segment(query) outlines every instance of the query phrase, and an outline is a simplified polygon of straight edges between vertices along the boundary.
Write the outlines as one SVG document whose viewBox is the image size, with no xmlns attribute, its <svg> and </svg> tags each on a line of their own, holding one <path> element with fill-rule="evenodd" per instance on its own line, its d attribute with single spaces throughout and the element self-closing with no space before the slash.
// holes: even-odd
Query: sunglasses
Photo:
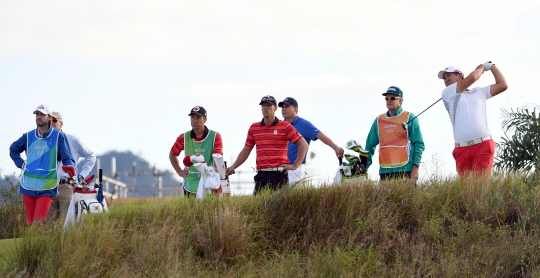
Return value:
<svg viewBox="0 0 540 278">
<path fill-rule="evenodd" d="M 53 118 L 52 121 L 54 123 L 60 122 L 61 121 L 55 118 Z"/>
<path fill-rule="evenodd" d="M 385 97 L 385 99 L 386 101 L 391 100 L 393 101 L 400 98 L 401 97 L 397 97 L 391 96 L 393 97 Z"/>
</svg>

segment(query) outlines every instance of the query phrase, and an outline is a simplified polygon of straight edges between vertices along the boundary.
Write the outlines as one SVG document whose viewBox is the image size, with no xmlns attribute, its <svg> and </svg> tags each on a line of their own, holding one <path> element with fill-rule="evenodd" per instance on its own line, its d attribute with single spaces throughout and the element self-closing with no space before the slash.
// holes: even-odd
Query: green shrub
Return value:
<svg viewBox="0 0 540 278">
<path fill-rule="evenodd" d="M 18 190 L 20 183 L 19 181 L 15 182 L 11 180 L 5 175 L 5 179 L 8 186 L 0 189 L 0 239 L 13 238 L 19 237 L 21 231 L 25 229 L 27 225 L 26 222 L 26 217 L 24 207 L 24 203 L 22 199 L 22 195 L 18 193 Z"/>
</svg>

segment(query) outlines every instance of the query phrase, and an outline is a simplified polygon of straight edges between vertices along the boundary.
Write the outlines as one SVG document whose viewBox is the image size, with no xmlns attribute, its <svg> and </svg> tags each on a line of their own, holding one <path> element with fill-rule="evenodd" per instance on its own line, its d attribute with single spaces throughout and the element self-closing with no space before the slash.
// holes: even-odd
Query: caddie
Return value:
<svg viewBox="0 0 540 278">
<path fill-rule="evenodd" d="M 199 172 L 192 164 L 205 161 L 207 165 L 213 167 L 213 158 L 212 154 L 219 154 L 223 155 L 222 148 L 223 148 L 221 135 L 216 131 L 208 129 L 205 124 L 207 120 L 207 111 L 201 106 L 194 106 L 188 115 L 190 117 L 192 130 L 183 133 L 178 137 L 171 150 L 169 156 L 172 166 L 180 177 L 184 178 L 184 182 L 183 186 L 184 192 L 188 197 L 192 194 L 196 195 L 200 181 Z M 180 166 L 178 157 L 183 150 L 185 150 L 185 157 L 183 161 L 184 169 Z"/>
<path fill-rule="evenodd" d="M 337 157 L 344 157 L 344 149 L 338 146 L 328 137 L 310 122 L 298 116 L 298 103 L 293 97 L 288 97 L 278 104 L 281 109 L 282 115 L 287 122 L 291 124 L 306 141 L 309 149 L 310 142 L 319 139 L 334 150 Z M 288 170 L 289 185 L 295 183 L 301 180 L 305 177 L 305 168 L 306 158 L 304 158 L 301 165 L 295 170 Z M 289 164 L 293 164 L 298 154 L 298 146 L 289 141 L 287 155 L 289 160 Z"/>
<path fill-rule="evenodd" d="M 490 62 L 486 62 L 477 66 L 475 70 L 465 78 L 462 71 L 458 67 L 450 66 L 439 72 L 438 77 L 443 80 L 446 87 L 442 93 L 442 98 L 449 115 L 452 124 L 455 146 L 453 153 L 456 163 L 456 168 L 460 176 L 474 171 L 478 174 L 485 173 L 490 174 L 492 168 L 495 151 L 495 144 L 492 138 L 488 123 L 486 111 L 486 100 L 503 92 L 508 88 L 505 78 L 496 65 Z M 481 76 L 484 72 L 491 70 L 495 79 L 495 84 L 484 87 L 476 87 L 470 90 L 467 88 L 474 84 Z"/>
<path fill-rule="evenodd" d="M 403 93 L 401 89 L 391 85 L 383 95 L 385 97 L 387 112 L 378 116 L 372 125 L 366 141 L 366 149 L 369 153 L 366 169 L 372 164 L 372 157 L 378 144 L 379 146 L 379 161 L 380 167 L 379 172 L 381 180 L 406 177 L 416 181 L 419 176 L 419 169 L 423 152 L 425 148 L 419 125 L 418 119 L 415 119 L 411 122 L 406 130 L 401 127 L 401 122 L 407 122 L 415 117 L 415 115 L 402 109 L 403 99 Z"/>
<path fill-rule="evenodd" d="M 68 142 L 65 135 L 51 126 L 52 117 L 50 108 L 46 105 L 39 105 L 32 114 L 36 114 L 36 122 L 37 128 L 29 132 L 24 134 L 10 146 L 10 156 L 17 167 L 23 170 L 23 175 L 19 189 L 20 192 L 23 196 L 27 221 L 28 225 L 34 225 L 39 226 L 45 222 L 48 211 L 52 201 L 58 194 L 58 184 L 60 176 L 58 170 L 60 161 L 65 165 L 76 166 Z M 22 159 L 21 154 L 24 150 L 26 153 L 26 162 Z"/>
<path fill-rule="evenodd" d="M 85 163 L 81 171 L 78 175 L 79 182 L 80 181 L 84 180 L 88 175 L 96 163 L 96 157 L 92 150 L 91 150 L 76 136 L 66 133 L 62 130 L 63 126 L 63 116 L 58 112 L 54 111 L 52 114 L 52 127 L 60 131 L 64 134 L 69 143 L 71 153 L 76 164 L 82 156 L 85 158 Z M 59 180 L 58 189 L 58 196 L 53 198 L 47 217 L 46 222 L 55 221 L 59 218 L 60 215 L 66 217 L 72 197 L 74 188 L 70 184 L 68 179 L 63 178 Z M 61 167 L 59 167 L 60 178 L 66 176 Z"/>
<path fill-rule="evenodd" d="M 301 164 L 305 157 L 308 147 L 307 143 L 291 124 L 285 121 L 279 120 L 275 115 L 277 108 L 277 104 L 274 96 L 264 96 L 259 103 L 263 116 L 262 121 L 254 123 L 250 126 L 245 145 L 235 162 L 226 171 L 227 176 L 228 175 L 247 160 L 253 148 L 257 146 L 257 156 L 256 161 L 257 173 L 254 178 L 255 182 L 255 195 L 267 187 L 273 190 L 281 189 L 288 181 L 288 171 L 297 169 Z M 288 141 L 296 144 L 299 148 L 294 164 L 289 164 L 287 153 Z"/>
</svg>

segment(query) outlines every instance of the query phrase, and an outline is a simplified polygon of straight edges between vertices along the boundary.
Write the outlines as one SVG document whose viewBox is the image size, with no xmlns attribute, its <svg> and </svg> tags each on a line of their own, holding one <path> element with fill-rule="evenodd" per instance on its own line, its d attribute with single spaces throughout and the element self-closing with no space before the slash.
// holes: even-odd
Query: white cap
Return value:
<svg viewBox="0 0 540 278">
<path fill-rule="evenodd" d="M 33 113 L 34 114 L 39 111 L 40 112 L 47 115 L 50 115 L 52 111 L 50 109 L 48 105 L 42 104 L 37 107 Z"/>
<path fill-rule="evenodd" d="M 446 67 L 443 71 L 442 69 L 438 74 L 438 78 L 440 79 L 444 79 L 444 73 L 447 72 L 454 72 L 461 73 L 463 76 L 463 73 L 458 67 L 454 66 L 448 66 L 450 67 Z"/>
</svg>

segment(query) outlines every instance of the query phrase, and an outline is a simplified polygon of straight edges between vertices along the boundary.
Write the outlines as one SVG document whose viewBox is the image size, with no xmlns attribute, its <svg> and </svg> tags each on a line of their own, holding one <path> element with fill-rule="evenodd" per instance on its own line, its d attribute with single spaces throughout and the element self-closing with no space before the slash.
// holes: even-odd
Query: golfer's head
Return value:
<svg viewBox="0 0 540 278">
<path fill-rule="evenodd" d="M 392 86 L 388 88 L 386 92 L 382 94 L 385 98 L 386 106 L 389 111 L 394 111 L 398 110 L 401 106 L 403 102 L 403 93 L 399 88 L 395 86 Z"/>
<path fill-rule="evenodd" d="M 294 98 L 288 97 L 281 102 L 279 102 L 278 107 L 281 107 L 282 116 L 286 119 L 293 119 L 297 116 L 298 110 L 298 104 L 297 102 Z"/>
<path fill-rule="evenodd" d="M 193 129 L 198 129 L 203 128 L 207 120 L 207 113 L 205 109 L 201 106 L 197 106 L 193 108 L 192 108 L 190 113 L 187 115 L 190 116 L 191 121 L 191 125 Z"/>
<path fill-rule="evenodd" d="M 261 110 L 264 118 L 265 117 L 274 117 L 277 109 L 277 103 L 274 97 L 269 95 L 262 97 L 262 98 L 259 104 L 260 106 L 261 104 Z"/>
<path fill-rule="evenodd" d="M 439 71 L 438 76 L 439 78 L 443 80 L 446 86 L 449 86 L 459 81 L 459 80 L 464 78 L 463 72 L 457 67 L 455 66 L 450 66 L 448 67 L 447 67 L 443 70 Z"/>
<path fill-rule="evenodd" d="M 51 124 L 51 119 L 52 119 L 51 115 L 51 111 L 48 105 L 40 105 L 34 110 L 33 114 L 37 115 L 36 116 L 36 125 L 39 126 L 46 126 Z"/>
</svg>

